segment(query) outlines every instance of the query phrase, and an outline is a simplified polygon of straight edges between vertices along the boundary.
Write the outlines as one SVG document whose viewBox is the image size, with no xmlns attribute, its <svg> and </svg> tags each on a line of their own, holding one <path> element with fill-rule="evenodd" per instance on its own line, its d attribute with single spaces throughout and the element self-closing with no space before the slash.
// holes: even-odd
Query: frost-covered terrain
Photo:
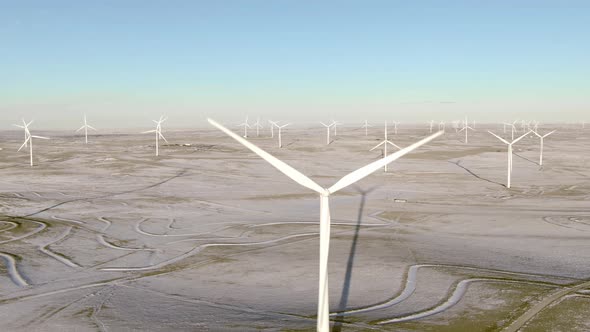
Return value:
<svg viewBox="0 0 590 332">
<path fill-rule="evenodd" d="M 163 130 L 170 143 L 160 146 L 160 157 L 156 157 L 153 136 L 122 132 L 90 136 L 88 145 L 83 144 L 83 137 L 64 132 L 33 132 L 53 139 L 35 141 L 35 167 L 29 167 L 28 151 L 16 152 L 24 137 L 20 131 L 0 132 L 0 305 L 2 331 L 314 331 L 318 280 L 318 240 L 319 200 L 316 194 L 298 185 L 227 136 L 216 130 L 167 131 Z M 389 173 L 379 171 L 331 197 L 332 219 L 329 278 L 333 331 L 369 331 L 586 331 L 590 330 L 590 154 L 590 129 L 547 126 L 540 131 L 559 130 L 545 140 L 544 167 L 538 166 L 539 138 L 530 136 L 515 144 L 512 189 L 506 189 L 507 147 L 485 131 L 489 128 L 507 137 L 500 126 L 477 127 L 467 144 L 453 131 L 389 165 Z M 366 138 L 363 129 L 341 128 L 331 145 L 325 145 L 325 129 L 285 128 L 281 150 L 267 132 L 249 139 L 327 188 L 344 175 L 381 157 L 381 150 L 367 151 L 382 139 L 382 129 L 372 128 Z M 428 129 L 403 128 L 389 139 L 404 147 L 428 135 Z"/>
</svg>

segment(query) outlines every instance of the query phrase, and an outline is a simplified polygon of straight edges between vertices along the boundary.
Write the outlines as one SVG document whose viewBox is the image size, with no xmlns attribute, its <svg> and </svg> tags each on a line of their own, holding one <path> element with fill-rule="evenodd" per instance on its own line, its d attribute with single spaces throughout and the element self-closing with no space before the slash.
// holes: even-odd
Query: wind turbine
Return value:
<svg viewBox="0 0 590 332">
<path fill-rule="evenodd" d="M 431 120 L 429 124 L 430 128 L 430 133 L 432 133 L 434 124 L 434 120 Z"/>
<path fill-rule="evenodd" d="M 504 143 L 508 145 L 508 164 L 507 179 L 507 183 L 506 187 L 509 188 L 511 187 L 511 174 L 513 166 L 512 161 L 512 145 L 520 140 L 526 136 L 529 132 L 526 133 L 511 142 L 509 142 L 506 140 L 497 135 L 490 131 L 487 131 L 491 134 L 500 140 Z"/>
<path fill-rule="evenodd" d="M 474 130 L 472 131 L 476 130 L 474 129 L 468 125 L 467 117 L 465 117 L 465 120 L 463 128 L 460 130 L 458 131 L 460 132 L 464 130 L 465 132 L 465 142 L 467 145 L 468 141 L 468 130 Z"/>
<path fill-rule="evenodd" d="M 445 129 L 445 123 L 444 121 L 440 121 L 438 125 L 439 132 L 440 130 L 444 131 Z"/>
<path fill-rule="evenodd" d="M 161 124 L 167 120 L 167 117 L 161 116 L 158 121 L 154 120 L 152 121 L 157 124 L 156 125 L 156 129 L 142 132 L 143 133 L 155 133 L 156 135 L 156 156 L 159 156 L 159 139 L 162 138 L 167 144 L 168 142 L 161 132 Z"/>
<path fill-rule="evenodd" d="M 259 130 L 264 127 L 260 124 L 260 118 L 257 118 L 257 120 L 255 124 L 254 125 L 256 129 L 256 136 L 259 137 Z"/>
<path fill-rule="evenodd" d="M 239 126 L 244 126 L 244 135 L 243 137 L 247 138 L 248 136 L 248 135 L 247 129 L 252 127 L 248 124 L 248 117 L 247 115 L 245 122 L 238 125 Z"/>
<path fill-rule="evenodd" d="M 335 124 L 333 121 L 332 123 L 328 125 L 322 122 L 320 122 L 325 128 L 326 126 L 327 134 L 327 139 L 326 144 L 329 145 L 331 143 L 330 138 L 330 130 L 331 126 L 335 125 Z"/>
<path fill-rule="evenodd" d="M 533 131 L 534 134 L 540 138 L 540 154 L 539 165 L 542 166 L 543 156 L 543 150 L 544 142 L 544 138 L 550 135 L 556 131 L 557 130 L 554 130 L 544 135 L 540 135 L 537 131 Z"/>
<path fill-rule="evenodd" d="M 438 132 L 411 145 L 383 159 L 378 160 L 352 172 L 342 178 L 329 188 L 324 188 L 303 174 L 282 161 L 273 156 L 211 119 L 208 119 L 209 123 L 222 131 L 255 153 L 284 174 L 299 184 L 320 194 L 320 248 L 319 271 L 318 306 L 317 325 L 317 332 L 329 332 L 329 308 L 328 275 L 327 271 L 328 265 L 330 234 L 330 216 L 329 199 L 330 195 L 360 180 L 374 172 L 380 168 L 414 150 L 424 144 L 443 134 L 443 132 Z"/>
<path fill-rule="evenodd" d="M 277 122 L 276 122 L 269 120 L 268 121 L 270 124 L 271 134 L 271 138 L 274 138 L 274 127 L 277 126 L 278 128 L 278 126 Z"/>
<path fill-rule="evenodd" d="M 334 136 L 337 136 L 337 126 L 343 124 L 339 122 L 333 120 L 332 123 L 332 124 L 334 128 Z"/>
<path fill-rule="evenodd" d="M 392 122 L 394 126 L 394 134 L 397 135 L 397 127 L 399 123 L 399 122 L 394 121 Z"/>
<path fill-rule="evenodd" d="M 504 129 L 506 125 L 511 127 L 511 139 L 514 140 L 514 134 L 516 129 L 515 124 L 517 120 L 511 123 L 503 123 L 504 125 Z"/>
<path fill-rule="evenodd" d="M 279 148 L 282 148 L 282 137 L 281 132 L 282 134 L 282 128 L 286 127 L 291 124 L 289 123 L 288 123 L 281 126 L 277 125 L 278 131 L 278 142 Z"/>
<path fill-rule="evenodd" d="M 373 126 L 370 125 L 370 123 L 369 125 L 367 120 L 365 120 L 364 125 L 361 127 L 365 129 L 365 136 L 368 136 L 368 128 Z"/>
<path fill-rule="evenodd" d="M 28 127 L 33 123 L 33 119 L 28 123 L 27 124 L 23 118 L 23 126 L 17 125 L 14 126 L 24 129 L 25 133 L 25 140 L 24 142 L 18 150 L 19 152 L 24 147 L 29 147 L 30 151 L 30 167 L 34 166 L 33 159 L 33 142 L 32 138 L 36 138 L 48 140 L 50 138 L 39 136 L 31 135 L 31 134 Z"/>
<path fill-rule="evenodd" d="M 83 129 L 85 130 L 85 144 L 88 144 L 88 129 L 96 130 L 95 128 L 87 124 L 87 118 L 85 113 L 84 118 L 84 125 L 75 132 L 78 132 Z"/>
<path fill-rule="evenodd" d="M 403 148 L 401 148 L 392 142 L 388 140 L 388 135 L 387 120 L 385 123 L 385 127 L 384 140 L 376 146 L 369 150 L 371 151 L 377 148 L 382 145 L 384 145 L 384 151 L 383 158 L 387 158 L 387 144 L 390 144 L 400 150 Z M 385 164 L 384 169 L 385 172 L 387 172 L 387 164 Z"/>
</svg>

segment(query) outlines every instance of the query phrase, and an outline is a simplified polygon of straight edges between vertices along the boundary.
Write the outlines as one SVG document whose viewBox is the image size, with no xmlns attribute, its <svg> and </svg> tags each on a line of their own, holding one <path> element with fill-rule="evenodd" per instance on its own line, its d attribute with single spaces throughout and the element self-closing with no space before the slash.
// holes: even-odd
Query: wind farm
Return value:
<svg viewBox="0 0 590 332">
<path fill-rule="evenodd" d="M 589 285 L 585 276 L 587 217 L 585 202 L 588 198 L 590 172 L 575 158 L 590 142 L 590 138 L 572 141 L 576 134 L 560 125 L 540 124 L 538 135 L 552 134 L 544 144 L 543 168 L 539 168 L 539 138 L 530 132 L 518 133 L 512 150 L 510 186 L 506 181 L 506 151 L 488 131 L 502 133 L 502 123 L 480 123 L 465 145 L 463 132 L 432 133 L 422 124 L 405 124 L 395 137 L 399 151 L 381 157 L 367 151 L 367 141 L 384 146 L 383 133 L 375 128 L 365 136 L 364 120 L 341 128 L 337 142 L 327 146 L 317 125 L 290 124 L 288 136 L 253 135 L 251 144 L 241 130 L 231 131 L 232 122 L 194 129 L 167 128 L 168 139 L 189 144 L 166 144 L 166 159 L 151 160 L 157 141 L 150 135 L 104 129 L 92 139 L 93 149 L 74 152 L 79 144 L 73 132 L 38 130 L 48 141 L 39 147 L 42 160 L 33 167 L 22 167 L 22 131 L 0 131 L 1 143 L 3 181 L 0 250 L 6 267 L 0 300 L 0 315 L 16 331 L 27 316 L 25 329 L 75 327 L 97 324 L 112 329 L 124 328 L 149 329 L 149 317 L 134 311 L 132 303 L 142 303 L 142 312 L 169 317 L 166 328 L 183 329 L 197 321 L 203 329 L 250 330 L 263 326 L 281 329 L 330 331 L 473 330 L 495 326 L 501 332 L 516 324 L 525 332 L 527 326 L 568 323 L 545 312 L 568 312 L 585 325 L 584 305 L 572 312 L 567 305 L 575 299 L 580 304 Z M 179 317 L 195 310 L 205 310 L 216 319 Z M 310 175 L 301 178 L 286 171 L 280 159 Z M 358 168 L 367 178 L 354 176 L 342 186 L 336 185 Z M 48 320 L 41 308 L 47 306 L 56 312 Z M 388 173 L 376 171 L 403 154 L 402 158 L 390 164 Z M 415 143 L 428 136 L 430 141 L 414 151 Z M 92 177 L 93 184 L 82 189 L 77 185 Z M 290 182 L 285 173 L 312 191 Z M 548 300 L 559 291 L 560 304 Z M 531 299 L 541 307 L 522 305 Z M 90 307 L 88 316 L 75 314 Z M 510 132 L 501 138 L 510 144 Z M 449 188 L 462 189 L 450 195 Z M 532 315 L 524 324 L 518 320 Z"/>
</svg>

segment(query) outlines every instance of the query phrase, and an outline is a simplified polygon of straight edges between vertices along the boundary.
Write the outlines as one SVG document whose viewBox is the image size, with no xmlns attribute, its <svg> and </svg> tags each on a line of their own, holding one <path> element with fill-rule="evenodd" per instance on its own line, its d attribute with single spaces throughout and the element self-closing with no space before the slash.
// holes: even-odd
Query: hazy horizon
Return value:
<svg viewBox="0 0 590 332">
<path fill-rule="evenodd" d="M 150 2 L 130 0 L 93 3 L 69 1 L 27 1 L 0 5 L 0 39 L 4 49 L 0 59 L 0 130 L 8 129 L 22 118 L 35 120 L 35 129 L 78 129 L 85 112 L 92 126 L 106 128 L 148 127 L 161 113 L 169 116 L 168 127 L 203 127 L 207 116 L 228 123 L 239 123 L 246 115 L 295 122 L 313 122 L 332 118 L 345 122 L 392 120 L 417 123 L 432 119 L 451 121 L 466 116 L 479 122 L 493 122 L 521 119 L 549 122 L 578 122 L 588 118 L 590 87 L 586 82 L 590 69 L 587 63 L 590 53 L 588 14 L 590 3 L 583 1 L 521 1 L 516 4 L 508 1 L 478 4 L 466 1 L 408 3 L 391 1 L 343 2 L 282 1 Z"/>
</svg>

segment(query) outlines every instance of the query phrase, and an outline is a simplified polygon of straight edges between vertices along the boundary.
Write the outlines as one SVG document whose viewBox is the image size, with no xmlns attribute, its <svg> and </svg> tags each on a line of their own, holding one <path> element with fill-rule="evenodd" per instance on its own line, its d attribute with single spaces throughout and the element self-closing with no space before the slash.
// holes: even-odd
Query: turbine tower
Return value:
<svg viewBox="0 0 590 332">
<path fill-rule="evenodd" d="M 506 187 L 509 188 L 511 187 L 511 174 L 513 166 L 512 161 L 512 145 L 520 140 L 526 136 L 529 132 L 527 132 L 521 136 L 516 139 L 509 142 L 506 140 L 497 135 L 490 131 L 487 131 L 491 134 L 497 138 L 504 143 L 508 145 L 508 157 L 507 178 L 507 183 Z"/>
<path fill-rule="evenodd" d="M 291 179 L 303 186 L 318 193 L 320 197 L 320 248 L 319 271 L 318 306 L 317 323 L 317 332 L 329 332 L 329 304 L 328 281 L 328 264 L 330 233 L 330 216 L 329 199 L 330 195 L 360 180 L 374 172 L 385 165 L 397 159 L 439 136 L 443 133 L 438 132 L 395 153 L 386 158 L 374 162 L 352 172 L 342 178 L 329 188 L 324 188 L 297 170 L 224 127 L 213 120 L 208 119 L 209 123 L 222 131 L 258 155 Z"/>
<path fill-rule="evenodd" d="M 168 142 L 161 132 L 161 124 L 167 120 L 167 117 L 161 116 L 159 120 L 158 121 L 154 120 L 152 121 L 157 124 L 156 125 L 156 129 L 142 132 L 143 133 L 155 133 L 156 135 L 156 156 L 159 156 L 159 139 L 162 138 L 167 144 Z"/>
<path fill-rule="evenodd" d="M 28 123 L 26 123 L 24 119 L 22 119 L 23 123 L 23 126 L 18 125 L 14 125 L 25 130 L 25 140 L 24 142 L 18 150 L 19 151 L 21 151 L 23 147 L 27 147 L 27 144 L 30 150 L 30 166 L 32 167 L 34 166 L 33 159 L 33 142 L 32 138 L 36 138 L 48 140 L 50 138 L 39 136 L 31 135 L 31 134 L 28 127 L 33 123 L 33 119 Z"/>
<path fill-rule="evenodd" d="M 95 128 L 87 124 L 87 118 L 85 113 L 84 116 L 84 125 L 75 132 L 78 132 L 83 129 L 85 130 L 85 144 L 88 144 L 88 129 L 96 130 Z"/>
<path fill-rule="evenodd" d="M 388 140 L 388 133 L 387 120 L 385 123 L 385 127 L 384 140 L 380 143 L 368 151 L 372 151 L 382 145 L 384 145 L 384 149 L 383 158 L 387 158 L 387 144 L 390 144 L 400 150 L 403 148 L 401 148 L 392 142 Z M 384 172 L 387 172 L 387 164 L 385 164 L 384 167 Z"/>
</svg>

